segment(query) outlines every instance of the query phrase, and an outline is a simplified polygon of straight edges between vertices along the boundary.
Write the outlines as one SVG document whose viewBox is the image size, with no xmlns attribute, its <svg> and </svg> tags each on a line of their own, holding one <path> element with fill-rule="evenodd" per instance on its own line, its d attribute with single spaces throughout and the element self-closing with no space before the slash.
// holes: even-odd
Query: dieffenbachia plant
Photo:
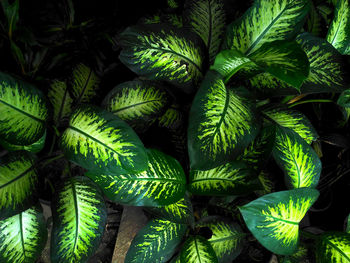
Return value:
<svg viewBox="0 0 350 263">
<path fill-rule="evenodd" d="M 0 145 L 9 152 L 0 158 L 0 262 L 35 262 L 43 249 L 47 238 L 45 222 L 38 201 L 39 190 L 44 176 L 39 174 L 40 167 L 62 157 L 70 161 L 60 173 L 51 203 L 53 225 L 51 235 L 51 262 L 86 262 L 96 251 L 103 235 L 107 213 L 104 198 L 123 205 L 144 206 L 150 221 L 134 238 L 125 259 L 125 263 L 198 263 L 229 263 L 236 259 L 248 244 L 247 240 L 256 240 L 268 251 L 280 256 L 282 262 L 297 262 L 308 253 L 302 236 L 311 234 L 300 230 L 301 222 L 321 193 L 317 189 L 322 170 L 321 160 L 312 146 L 319 136 L 307 116 L 293 107 L 308 93 L 343 92 L 338 101 L 339 105 L 350 109 L 348 84 L 344 64 L 344 55 L 349 55 L 350 43 L 349 0 L 338 0 L 326 38 L 312 35 L 318 26 L 309 22 L 317 15 L 314 4 L 307 0 L 257 0 L 238 17 L 229 17 L 223 0 L 186 0 L 182 11 L 180 3 L 168 0 L 168 13 L 142 18 L 138 24 L 127 27 L 116 39 L 121 49 L 119 60 L 140 77 L 120 83 L 110 90 L 100 105 L 95 105 L 101 80 L 93 69 L 83 64 L 78 64 L 66 78 L 53 80 L 45 93 L 33 85 L 5 73 L 0 73 Z M 348 224 L 345 232 L 326 232 L 317 237 L 317 262 L 350 262 L 350 237 Z M 173 152 L 156 147 L 157 136 L 152 137 L 153 143 L 144 142 L 144 133 L 155 130 L 168 133 L 175 147 Z M 284 187 L 274 188 L 265 166 L 274 160 L 285 183 Z M 225 215 L 211 216 L 209 207 L 213 205 L 227 210 Z M 4 1 L 8 17 L 16 6 Z M 46 143 L 51 144 L 48 155 L 40 153 Z M 207 204 L 198 204 L 198 198 L 212 197 Z M 72 173 L 77 165 L 83 171 L 79 177 Z"/>
</svg>

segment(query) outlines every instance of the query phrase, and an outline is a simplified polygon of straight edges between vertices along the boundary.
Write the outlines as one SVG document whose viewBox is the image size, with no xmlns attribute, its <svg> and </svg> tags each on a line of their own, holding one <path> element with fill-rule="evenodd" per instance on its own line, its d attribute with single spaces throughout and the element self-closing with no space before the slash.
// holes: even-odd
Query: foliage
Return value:
<svg viewBox="0 0 350 263">
<path fill-rule="evenodd" d="M 282 262 L 298 262 L 307 256 L 319 262 L 350 262 L 350 245 L 349 222 L 343 232 L 329 228 L 318 235 L 306 230 L 318 201 L 325 197 L 325 188 L 334 184 L 325 174 L 327 160 L 322 159 L 321 142 L 338 145 L 336 140 L 323 137 L 317 128 L 322 127 L 321 102 L 329 102 L 343 111 L 345 119 L 341 125 L 345 126 L 350 114 L 348 70 L 350 47 L 349 0 L 337 0 L 333 7 L 326 1 L 290 0 L 256 0 L 251 3 L 237 3 L 235 15 L 227 8 L 229 0 L 167 1 L 166 6 L 156 14 L 144 16 L 137 21 L 113 24 L 107 20 L 85 20 L 78 16 L 79 4 L 70 0 L 57 4 L 64 12 L 64 16 L 38 16 L 42 25 L 49 25 L 43 38 L 28 24 L 24 14 L 19 11 L 27 5 L 21 1 L 3 0 L 0 45 L 10 62 L 8 68 L 0 66 L 0 141 L 3 152 L 0 162 L 0 262 L 36 262 L 48 238 L 39 199 L 50 201 L 53 223 L 50 245 L 52 262 L 86 262 L 97 250 L 105 230 L 107 214 L 105 199 L 124 205 L 142 206 L 151 220 L 134 238 L 124 262 L 222 263 L 258 261 L 251 251 L 255 249 L 266 255 L 276 254 Z M 63 165 L 57 165 L 50 175 L 43 174 L 43 170 L 58 159 L 65 160 Z M 336 166 L 337 180 L 350 170 L 344 164 Z M 311 114 L 302 107 L 293 108 L 306 103 L 314 108 Z M 350 143 L 339 155 L 347 153 Z M 51 1 L 42 10 L 50 10 Z M 33 8 L 31 15 L 41 10 Z"/>
</svg>

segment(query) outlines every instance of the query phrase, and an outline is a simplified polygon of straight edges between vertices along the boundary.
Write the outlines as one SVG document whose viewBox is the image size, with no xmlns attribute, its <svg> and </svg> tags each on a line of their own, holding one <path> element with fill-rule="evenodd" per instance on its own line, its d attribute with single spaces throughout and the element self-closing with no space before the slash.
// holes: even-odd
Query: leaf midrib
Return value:
<svg viewBox="0 0 350 263">
<path fill-rule="evenodd" d="M 115 113 L 117 113 L 124 110 L 135 107 L 145 104 L 155 102 L 160 102 L 163 100 L 159 99 L 152 99 L 154 100 L 150 100 L 142 102 L 141 102 L 126 106 L 122 108 L 120 108 L 116 110 L 110 111 L 114 114 Z"/>
<path fill-rule="evenodd" d="M 45 120 L 43 119 L 39 119 L 39 118 L 29 114 L 29 113 L 26 112 L 6 102 L 0 99 L 0 102 L 9 107 L 15 110 L 32 119 L 36 121 L 41 123 L 45 123 Z"/>
<path fill-rule="evenodd" d="M 333 43 L 337 37 L 338 31 L 339 31 L 341 27 L 341 23 L 338 23 L 338 27 L 337 25 L 336 31 L 333 37 L 333 38 L 330 43 L 333 45 Z M 345 11 L 344 13 L 343 11 L 339 20 L 340 21 L 342 21 Z"/>
<path fill-rule="evenodd" d="M 26 258 L 26 252 L 24 244 L 23 229 L 22 215 L 22 211 L 21 213 L 19 213 L 20 229 L 20 231 L 21 245 L 23 252 L 24 258 Z"/>
<path fill-rule="evenodd" d="M 168 179 L 170 178 L 165 179 L 161 178 L 134 178 L 120 179 L 118 178 L 117 182 L 120 181 L 156 181 L 173 182 L 179 182 L 177 183 L 185 185 L 187 183 L 180 181 L 182 180 L 172 179 Z"/>
<path fill-rule="evenodd" d="M 70 181 L 72 189 L 73 201 L 74 201 L 75 221 L 76 225 L 75 230 L 75 236 L 74 240 L 73 251 L 77 250 L 76 249 L 77 242 L 78 238 L 79 230 L 79 213 L 78 208 L 77 195 L 74 183 L 72 182 L 72 178 Z"/>
<path fill-rule="evenodd" d="M 331 240 L 326 239 L 326 241 L 332 248 L 336 250 L 341 254 L 350 262 L 350 258 L 341 250 L 330 241 Z"/>
<path fill-rule="evenodd" d="M 203 181 L 218 181 L 218 180 L 222 181 L 226 181 L 233 182 L 238 180 L 224 178 L 214 177 L 209 177 L 211 178 L 196 179 L 191 181 L 191 183 L 195 183 Z"/>
<path fill-rule="evenodd" d="M 92 75 L 92 70 L 90 67 L 88 76 L 85 82 L 83 87 L 82 88 L 81 92 L 78 97 L 77 100 L 77 104 L 79 104 L 82 100 L 84 94 L 89 82 Z"/>
<path fill-rule="evenodd" d="M 19 180 L 26 175 L 32 170 L 35 168 L 32 166 L 26 170 L 22 173 L 6 183 L 2 185 L 0 185 L 0 189 L 6 187 L 11 184 Z"/>
<path fill-rule="evenodd" d="M 199 262 L 199 263 L 203 262 L 201 260 L 200 254 L 201 256 L 197 242 L 197 238 L 196 237 L 194 238 L 195 244 L 195 248 L 198 256 Z"/>
<path fill-rule="evenodd" d="M 238 240 L 238 242 L 242 235 L 233 235 L 232 233 L 232 235 L 221 238 L 213 239 L 212 237 L 209 241 L 213 243 L 221 242 L 229 240 Z"/>
<path fill-rule="evenodd" d="M 271 215 L 264 215 L 262 216 L 268 217 L 274 219 L 278 221 L 280 221 L 290 224 L 295 225 L 299 225 L 299 222 L 290 221 L 285 219 L 278 218 Z"/>
</svg>

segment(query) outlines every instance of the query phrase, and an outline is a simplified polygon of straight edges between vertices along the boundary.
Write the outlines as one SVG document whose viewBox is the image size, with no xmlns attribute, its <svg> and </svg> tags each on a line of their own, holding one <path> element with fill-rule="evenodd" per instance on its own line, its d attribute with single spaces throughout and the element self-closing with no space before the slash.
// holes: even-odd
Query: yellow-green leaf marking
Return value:
<svg viewBox="0 0 350 263">
<path fill-rule="evenodd" d="M 111 113 L 96 107 L 90 106 L 85 106 L 77 109 L 72 115 L 68 127 L 63 134 L 61 140 L 61 147 L 68 159 L 78 164 L 87 169 L 103 173 L 111 174 L 129 171 L 133 171 L 137 172 L 145 170 L 147 166 L 147 157 L 142 143 L 134 131 L 123 121 Z"/>
<path fill-rule="evenodd" d="M 177 160 L 157 150 L 147 150 L 148 160 L 148 169 L 140 173 L 128 174 L 115 174 L 109 175 L 103 174 L 87 173 L 86 175 L 99 185 L 108 198 L 119 203 L 140 206 L 162 206 L 171 204 L 176 202 L 183 198 L 186 190 L 186 178 L 183 169 Z"/>
<path fill-rule="evenodd" d="M 230 24 L 227 28 L 226 35 L 223 45 L 223 49 L 236 49 L 245 54 L 249 54 L 258 49 L 265 43 L 277 40 L 292 39 L 298 32 L 302 26 L 309 9 L 309 2 L 306 0 L 259 0 L 254 2 L 254 5 L 239 19 Z"/>
<path fill-rule="evenodd" d="M 342 232 L 325 232 L 320 238 L 317 244 L 317 263 L 350 263 L 350 234 Z"/>
<path fill-rule="evenodd" d="M 36 200 L 38 181 L 38 176 L 36 171 L 34 168 L 34 162 L 35 160 L 34 155 L 24 152 L 12 152 L 0 159 L 0 219 L 4 219 L 23 211 L 33 205 Z"/>
<path fill-rule="evenodd" d="M 171 221 L 159 219 L 154 219 L 149 222 L 145 227 L 141 229 L 135 237 L 132 242 L 125 258 L 125 263 L 160 263 L 167 262 L 175 252 L 176 247 L 178 246 L 182 239 L 187 229 L 186 225 L 171 222 Z"/>
<path fill-rule="evenodd" d="M 68 89 L 66 83 L 62 81 L 55 80 L 51 85 L 48 94 L 49 99 L 53 107 L 53 118 L 57 126 L 62 118 L 66 118 L 71 114 L 72 110 L 72 105 L 73 101 L 68 91 Z"/>
<path fill-rule="evenodd" d="M 77 104 L 82 103 L 87 103 L 91 102 L 91 101 L 96 94 L 96 91 L 98 87 L 100 81 L 92 69 L 83 64 L 78 64 L 74 69 L 72 73 L 72 78 L 71 82 L 72 87 L 72 91 L 75 101 Z"/>
<path fill-rule="evenodd" d="M 259 128 L 259 123 L 256 117 L 252 102 L 248 99 L 238 94 L 237 90 L 226 88 L 224 83 L 221 78 L 219 73 L 213 71 L 209 71 L 194 99 L 190 112 L 188 134 L 188 145 L 191 168 L 204 170 L 213 168 L 232 160 L 240 154 L 257 135 Z"/>
<path fill-rule="evenodd" d="M 52 204 L 53 218 L 53 226 L 51 240 L 51 262 L 54 263 L 58 262 L 65 263 L 85 262 L 97 249 L 101 240 L 106 222 L 107 212 L 102 194 L 95 184 L 85 177 L 73 177 L 64 182 L 63 187 L 58 191 Z"/>
<path fill-rule="evenodd" d="M 198 236 L 193 236 L 188 238 L 181 249 L 180 260 L 181 263 L 218 263 L 218 260 L 214 250 L 208 240 L 201 236 L 197 235 Z"/>
<path fill-rule="evenodd" d="M 224 32 L 225 24 L 225 13 L 223 4 L 222 0 L 187 0 L 185 6 L 185 13 L 184 15 L 187 21 L 187 23 L 190 29 L 199 35 L 204 42 L 207 48 L 210 62 L 214 61 L 215 57 L 219 50 Z"/>
<path fill-rule="evenodd" d="M 21 263 L 36 262 L 45 246 L 47 238 L 47 230 L 43 215 L 37 207 L 33 207 L 4 220 L 0 221 L 0 262 L 11 262 Z"/>
<path fill-rule="evenodd" d="M 11 144 L 20 145 L 29 145 L 39 140 L 44 135 L 46 128 L 46 122 L 48 118 L 48 112 L 45 99 L 41 91 L 29 84 L 16 79 L 10 76 L 0 72 L 0 136 L 1 140 L 5 141 Z"/>
<path fill-rule="evenodd" d="M 150 78 L 148 79 L 164 80 L 172 83 L 188 92 L 194 87 L 202 77 L 202 65 L 204 57 L 200 46 L 193 41 L 185 37 L 177 30 L 163 26 L 155 25 L 145 25 L 143 26 L 136 26 L 127 28 L 121 35 L 121 44 L 123 48 L 120 54 L 120 60 L 133 71 L 138 74 Z"/>
<path fill-rule="evenodd" d="M 276 254 L 287 255 L 293 254 L 297 250 L 299 235 L 299 223 L 305 215 L 308 210 L 319 196 L 319 192 L 317 190 L 308 188 L 298 188 L 293 190 L 277 192 L 265 195 L 239 208 L 241 213 L 248 228 L 261 244 L 266 248 Z"/>
<path fill-rule="evenodd" d="M 312 147 L 307 144 L 298 134 L 287 128 L 278 128 L 276 132 L 276 138 L 273 155 L 277 163 L 284 172 L 285 174 L 285 180 L 289 188 L 316 187 L 318 183 L 322 167 L 321 161 Z"/>
<path fill-rule="evenodd" d="M 243 162 L 233 161 L 208 170 L 190 170 L 190 181 L 189 190 L 193 193 L 197 195 L 219 195 L 217 196 L 232 195 L 244 194 L 252 190 L 256 190 L 259 186 L 257 179 L 253 170 L 247 167 L 247 165 Z"/>
<path fill-rule="evenodd" d="M 350 7 L 349 0 L 338 0 L 333 20 L 330 26 L 326 37 L 327 41 L 335 47 L 341 54 L 346 55 L 350 55 Z"/>
<path fill-rule="evenodd" d="M 128 123 L 134 128 L 143 127 L 147 128 L 163 113 L 169 99 L 166 92 L 153 83 L 146 81 L 135 80 L 122 83 L 117 86 L 108 94 L 103 103 L 106 109 Z"/>
</svg>

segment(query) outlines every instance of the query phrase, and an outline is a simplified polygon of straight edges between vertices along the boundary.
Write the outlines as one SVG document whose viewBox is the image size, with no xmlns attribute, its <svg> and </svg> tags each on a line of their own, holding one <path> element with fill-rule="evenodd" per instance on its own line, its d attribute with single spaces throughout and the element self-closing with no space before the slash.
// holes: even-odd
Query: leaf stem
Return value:
<svg viewBox="0 0 350 263">
<path fill-rule="evenodd" d="M 288 108 L 291 108 L 301 104 L 312 103 L 317 102 L 326 103 L 330 103 L 330 102 L 334 103 L 334 101 L 333 100 L 325 99 L 311 99 L 309 100 L 299 101 L 289 105 Z"/>
</svg>

